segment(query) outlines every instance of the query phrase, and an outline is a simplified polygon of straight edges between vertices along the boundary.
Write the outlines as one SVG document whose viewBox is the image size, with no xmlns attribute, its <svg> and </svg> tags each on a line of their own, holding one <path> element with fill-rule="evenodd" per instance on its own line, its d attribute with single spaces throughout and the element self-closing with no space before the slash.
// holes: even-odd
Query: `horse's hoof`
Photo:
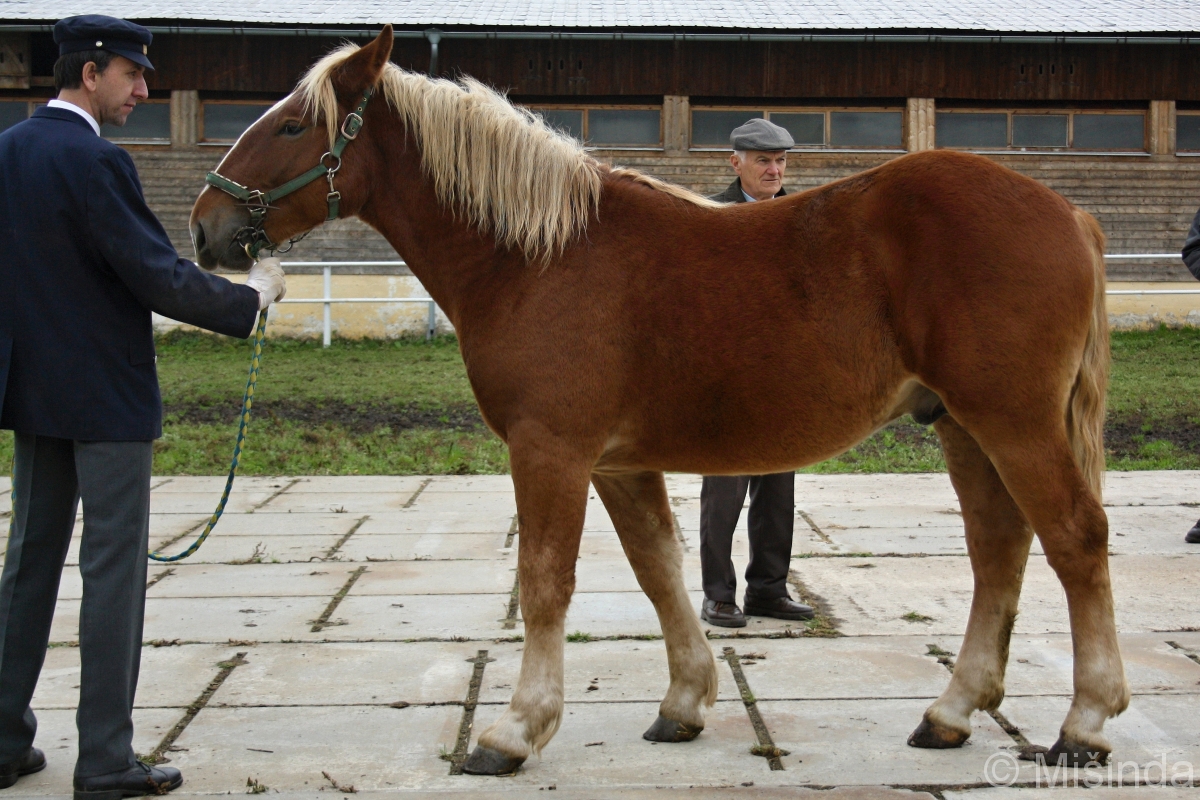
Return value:
<svg viewBox="0 0 1200 800">
<path fill-rule="evenodd" d="M 462 768 L 465 773 L 475 775 L 488 775 L 499 776 L 515 774 L 525 759 L 507 756 L 496 750 L 482 746 L 477 746 L 464 763 Z"/>
<path fill-rule="evenodd" d="M 648 741 L 674 743 L 691 741 L 701 733 L 704 727 L 693 727 L 671 720 L 659 715 L 650 728 L 643 734 L 643 738 Z"/>
<path fill-rule="evenodd" d="M 937 725 L 925 718 L 907 740 L 909 746 L 928 749 L 946 749 L 962 747 L 971 734 L 960 731 Z"/>
<path fill-rule="evenodd" d="M 1108 763 L 1110 752 L 1103 750 L 1093 750 L 1072 740 L 1066 740 L 1061 736 L 1042 757 L 1046 766 L 1057 766 L 1061 761 L 1068 767 L 1102 766 Z"/>
</svg>

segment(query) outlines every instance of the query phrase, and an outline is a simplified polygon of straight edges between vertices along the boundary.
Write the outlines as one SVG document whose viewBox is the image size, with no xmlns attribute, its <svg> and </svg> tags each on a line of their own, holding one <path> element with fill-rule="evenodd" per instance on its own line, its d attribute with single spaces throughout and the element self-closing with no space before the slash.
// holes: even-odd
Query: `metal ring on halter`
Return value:
<svg viewBox="0 0 1200 800">
<path fill-rule="evenodd" d="M 320 159 L 319 162 L 324 167 L 326 158 L 333 158 L 335 163 L 333 167 L 326 167 L 329 175 L 332 175 L 339 171 L 341 166 L 342 161 L 341 157 L 327 151 Z"/>
</svg>

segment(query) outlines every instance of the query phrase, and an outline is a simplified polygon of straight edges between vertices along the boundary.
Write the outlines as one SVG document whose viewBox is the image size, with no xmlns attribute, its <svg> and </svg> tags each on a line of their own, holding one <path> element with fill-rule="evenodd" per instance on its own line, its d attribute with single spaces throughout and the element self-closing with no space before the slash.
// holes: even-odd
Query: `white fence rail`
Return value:
<svg viewBox="0 0 1200 800">
<path fill-rule="evenodd" d="M 337 304 L 371 303 L 376 304 L 407 303 L 421 303 L 427 306 L 425 337 L 427 341 L 436 334 L 437 318 L 437 304 L 432 298 L 409 297 L 402 298 L 394 297 L 333 297 L 331 291 L 333 267 L 405 267 L 405 262 L 397 260 L 392 261 L 284 262 L 285 272 L 288 267 L 321 267 L 323 275 L 323 297 L 307 299 L 285 299 L 277 302 L 284 304 L 323 304 L 323 346 L 330 346 L 332 337 L 331 306 Z M 1185 295 L 1200 294 L 1200 288 L 1192 289 L 1149 290 L 1107 290 L 1106 295 Z M 1172 260 L 1180 258 L 1179 253 L 1152 253 L 1148 254 L 1106 254 L 1104 259 L 1113 261 L 1128 260 Z"/>
</svg>

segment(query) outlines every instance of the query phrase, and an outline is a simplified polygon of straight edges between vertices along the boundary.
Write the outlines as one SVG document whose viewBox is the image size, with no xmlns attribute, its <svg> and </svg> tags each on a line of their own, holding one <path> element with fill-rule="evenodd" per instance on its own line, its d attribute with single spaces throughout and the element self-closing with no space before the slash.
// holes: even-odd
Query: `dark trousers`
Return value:
<svg viewBox="0 0 1200 800">
<path fill-rule="evenodd" d="M 81 442 L 16 433 L 15 437 L 14 500 L 9 539 L 0 586 L 0 764 L 19 758 L 33 743 L 38 724 L 30 703 L 46 653 L 61 575 L 81 498 L 85 517 L 79 560 L 84 590 L 79 627 L 81 671 L 78 712 L 79 752 L 74 775 L 85 779 L 134 766 L 132 710 L 138 677 L 145 602 L 152 442 Z"/>
<path fill-rule="evenodd" d="M 748 490 L 750 498 L 748 524 L 750 557 L 745 576 L 747 597 L 765 601 L 786 596 L 792 544 L 794 511 L 794 471 L 757 476 L 705 476 L 701 485 L 700 549 L 703 586 L 706 598 L 719 602 L 735 603 L 736 575 L 731 558 L 732 539 Z"/>
</svg>

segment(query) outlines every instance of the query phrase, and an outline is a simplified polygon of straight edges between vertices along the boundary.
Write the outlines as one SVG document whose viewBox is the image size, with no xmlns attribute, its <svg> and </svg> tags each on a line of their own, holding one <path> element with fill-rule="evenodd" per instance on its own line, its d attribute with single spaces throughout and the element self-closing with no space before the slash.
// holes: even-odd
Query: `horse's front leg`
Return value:
<svg viewBox="0 0 1200 800">
<path fill-rule="evenodd" d="M 558 730 L 564 709 L 563 660 L 565 614 L 575 586 L 575 568 L 586 511 L 590 466 L 562 442 L 549 436 L 510 437 L 511 463 L 519 518 L 518 563 L 521 611 L 525 629 L 523 658 L 519 677 L 510 705 L 499 720 L 481 734 L 476 747 L 462 767 L 469 774 L 497 775 L 513 773 L 533 752 L 540 752 Z"/>
<path fill-rule="evenodd" d="M 679 742 L 692 740 L 704 729 L 704 708 L 713 705 L 717 697 L 718 679 L 715 660 L 685 588 L 682 570 L 682 547 L 675 533 L 664 479 L 661 471 L 626 474 L 593 474 L 593 482 L 616 528 L 624 549 L 640 585 L 656 609 L 667 648 L 670 684 L 655 722 L 644 734 L 644 739 L 661 742 Z"/>
</svg>

